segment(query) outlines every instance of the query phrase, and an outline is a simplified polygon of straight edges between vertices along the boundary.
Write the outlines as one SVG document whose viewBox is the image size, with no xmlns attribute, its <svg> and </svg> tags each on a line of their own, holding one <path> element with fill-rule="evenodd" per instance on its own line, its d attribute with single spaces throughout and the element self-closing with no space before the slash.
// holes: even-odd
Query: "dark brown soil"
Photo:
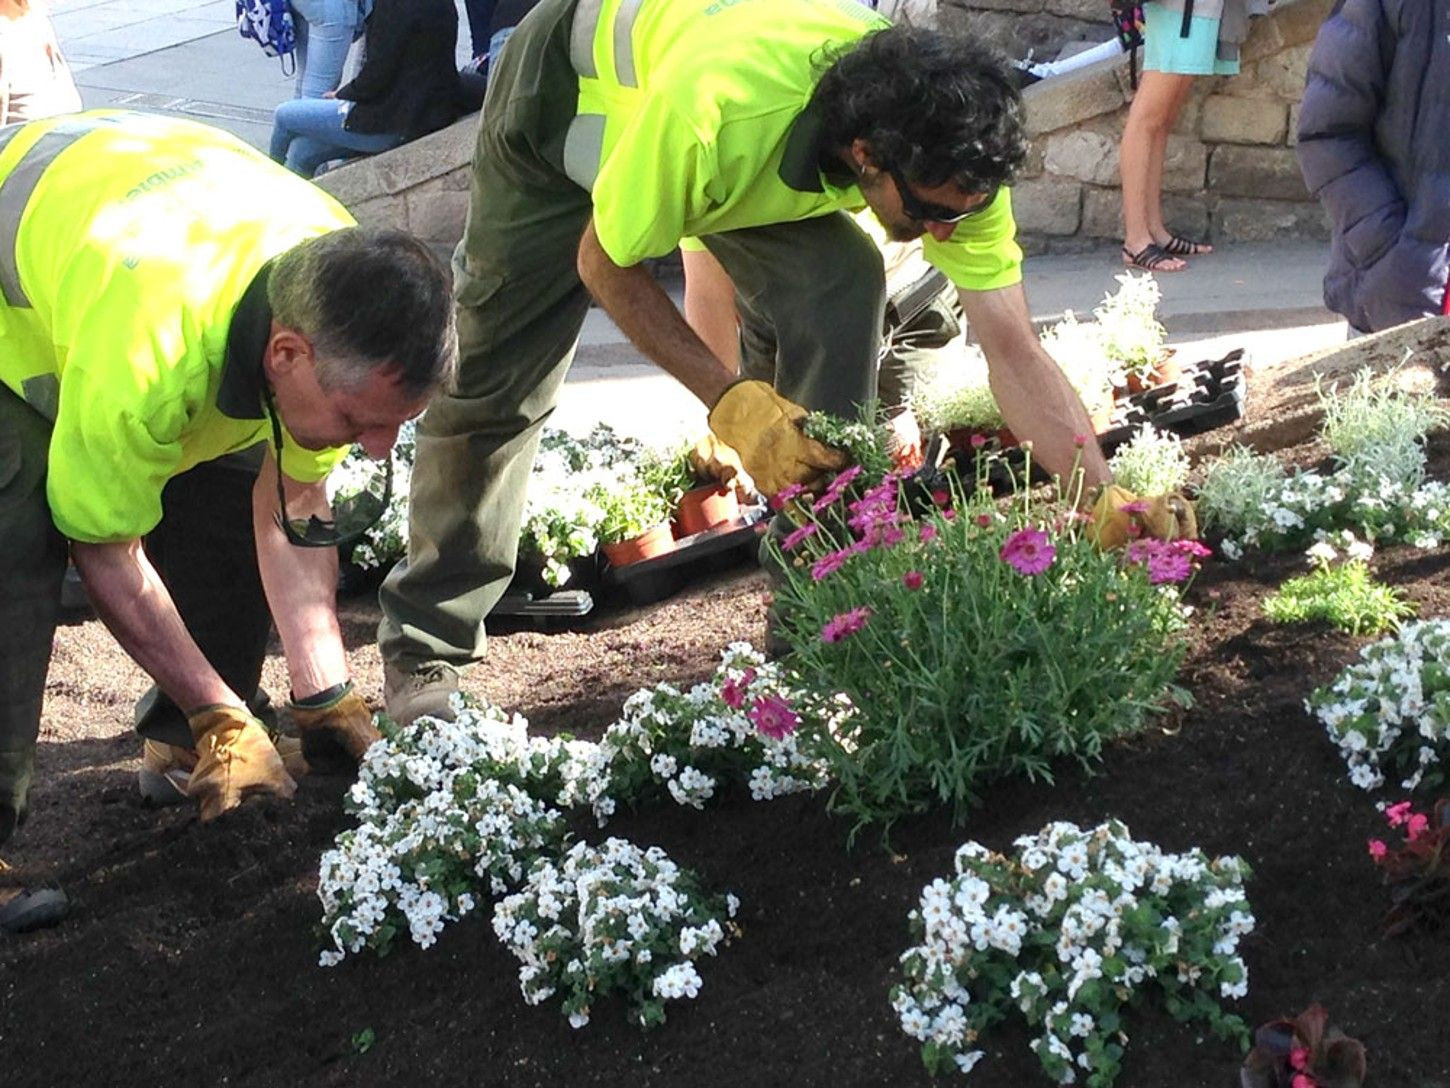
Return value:
<svg viewBox="0 0 1450 1088">
<path fill-rule="evenodd" d="M 145 683 L 96 622 L 65 628 L 57 639 L 33 822 L 10 847 L 0 888 L 57 879 L 73 896 L 74 916 L 55 931 L 0 940 L 0 1085 L 486 1085 L 490 1088 L 567 1085 L 914 1085 L 928 1080 L 886 1002 L 897 958 L 908 942 L 907 917 L 924 882 L 949 871 L 955 845 L 972 837 L 998 848 L 1056 818 L 1088 823 L 1119 816 L 1141 840 L 1245 856 L 1255 868 L 1248 895 L 1259 926 L 1245 944 L 1251 989 L 1240 1010 L 1252 1024 L 1323 1002 L 1336 1022 L 1367 1045 L 1373 1086 L 1444 1088 L 1450 1081 L 1444 1010 L 1450 1006 L 1450 945 L 1441 934 L 1378 940 L 1386 898 L 1363 844 L 1382 827 L 1372 796 L 1349 785 L 1337 753 L 1302 707 L 1310 688 L 1329 681 L 1364 642 L 1321 628 L 1275 628 L 1261 617 L 1260 600 L 1302 561 L 1291 556 L 1209 566 L 1191 593 L 1198 615 L 1182 680 L 1198 701 L 1171 733 L 1154 731 L 1112 748 L 1094 777 L 1066 771 L 1054 785 L 1003 784 L 965 829 L 931 817 L 900 824 L 888 852 L 868 838 L 847 852 L 844 823 L 827 816 L 820 797 L 757 803 L 735 795 L 701 813 L 666 807 L 616 820 L 606 832 L 654 844 L 741 898 L 744 936 L 704 966 L 701 998 L 671 1007 L 665 1027 L 643 1036 L 618 1008 L 598 1007 L 588 1028 L 572 1031 L 554 1006 L 527 1008 L 519 997 L 513 964 L 482 917 L 449 928 L 436 947 L 318 968 L 317 859 L 343 825 L 340 780 L 305 780 L 295 805 L 256 802 L 206 828 L 187 809 L 147 810 L 134 794 L 137 742 L 129 732 L 130 705 Z M 536 728 L 597 735 L 633 689 L 663 679 L 688 683 L 708 674 L 727 640 L 763 636 L 764 581 L 756 573 L 722 577 L 659 606 L 593 620 L 576 632 L 499 634 L 468 686 L 528 716 Z M 1146 1009 L 1134 1018 L 1121 1088 L 1206 1088 L 1236 1084 L 1236 1050 Z M 1450 614 L 1450 553 L 1389 549 L 1374 560 L 1378 574 L 1409 592 L 1425 617 Z M 989 1055 L 967 1082 L 988 1088 L 1046 1084 L 1021 1031 L 1009 1027 L 985 1040 Z M 371 605 L 351 603 L 345 613 L 357 676 L 372 697 L 381 687 Z M 273 691 L 285 686 L 275 659 L 267 672 Z M 1437 474 L 1448 468 L 1444 442 L 1436 447 Z M 353 1039 L 367 1031 L 375 1041 L 361 1054 Z"/>
</svg>

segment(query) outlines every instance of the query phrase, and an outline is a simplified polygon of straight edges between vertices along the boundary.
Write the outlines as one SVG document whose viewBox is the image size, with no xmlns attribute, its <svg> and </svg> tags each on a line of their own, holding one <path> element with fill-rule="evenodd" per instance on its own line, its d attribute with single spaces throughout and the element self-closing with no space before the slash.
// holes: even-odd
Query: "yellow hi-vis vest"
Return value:
<svg viewBox="0 0 1450 1088">
<path fill-rule="evenodd" d="M 227 360 L 228 334 L 237 305 L 266 262 L 304 239 L 354 224 L 337 201 L 223 131 L 176 119 L 117 111 L 91 111 L 0 129 L 0 380 L 53 424 L 46 493 L 57 529 L 74 541 L 103 542 L 135 539 L 155 527 L 161 516 L 161 490 L 170 478 L 196 465 L 269 439 L 272 431 L 260 403 L 260 357 Z M 346 450 L 308 451 L 287 442 L 282 467 L 288 476 L 307 483 L 323 478 Z M 225 365 L 247 371 L 230 377 L 253 394 L 234 416 L 217 407 Z"/>
<path fill-rule="evenodd" d="M 565 142 L 564 165 L 570 177 L 592 193 L 594 227 L 602 247 L 615 263 L 626 267 L 671 252 L 682 238 L 810 218 L 838 210 L 857 211 L 866 205 L 857 185 L 838 187 L 821 176 L 812 122 L 806 108 L 817 81 L 822 54 L 890 24 L 857 0 L 579 0 L 571 28 L 570 61 L 579 78 L 578 109 Z M 949 241 L 923 238 L 925 257 L 963 289 L 985 291 L 1021 282 L 1020 255 L 1009 193 L 1003 191 L 988 210 L 961 223 Z"/>
</svg>

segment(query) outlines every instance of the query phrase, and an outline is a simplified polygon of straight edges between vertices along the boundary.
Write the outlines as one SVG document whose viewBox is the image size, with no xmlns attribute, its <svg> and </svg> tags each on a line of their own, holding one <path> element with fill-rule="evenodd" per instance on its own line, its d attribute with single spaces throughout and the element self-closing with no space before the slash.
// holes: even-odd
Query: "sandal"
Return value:
<svg viewBox="0 0 1450 1088">
<path fill-rule="evenodd" d="M 1136 253 L 1132 253 L 1126 245 L 1121 248 L 1125 264 L 1148 271 L 1162 271 L 1167 272 L 1183 270 L 1179 268 L 1159 268 L 1166 262 L 1179 260 L 1163 247 L 1151 241 Z"/>
<path fill-rule="evenodd" d="M 1184 257 L 1202 255 L 1212 252 L 1212 247 L 1206 243 L 1199 242 L 1177 235 L 1172 235 L 1167 243 L 1162 244 L 1163 251 L 1169 255 L 1177 257 Z"/>
</svg>

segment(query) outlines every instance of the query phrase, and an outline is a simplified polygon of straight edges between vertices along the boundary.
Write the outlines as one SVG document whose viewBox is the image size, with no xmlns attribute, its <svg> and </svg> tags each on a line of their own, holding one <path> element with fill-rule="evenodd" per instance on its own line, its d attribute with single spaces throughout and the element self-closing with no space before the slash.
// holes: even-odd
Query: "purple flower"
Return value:
<svg viewBox="0 0 1450 1088">
<path fill-rule="evenodd" d="M 801 719 L 781 696 L 772 694 L 759 697 L 747 712 L 747 716 L 761 734 L 779 741 L 794 732 L 799 725 Z"/>
<path fill-rule="evenodd" d="M 864 471 L 860 465 L 852 465 L 834 478 L 824 493 L 813 504 L 813 512 L 819 513 L 838 501 L 846 489 Z"/>
<path fill-rule="evenodd" d="M 836 643 L 860 631 L 872 615 L 872 609 L 862 606 L 839 614 L 825 624 L 821 631 L 821 640 L 828 643 Z"/>
<path fill-rule="evenodd" d="M 780 490 L 770 500 L 771 509 L 778 511 L 805 492 L 803 485 L 797 483 L 793 483 Z"/>
<path fill-rule="evenodd" d="M 1188 579 L 1192 571 L 1192 563 L 1190 557 L 1165 546 L 1149 557 L 1147 564 L 1148 575 L 1150 584 L 1180 583 Z"/>
<path fill-rule="evenodd" d="M 922 573 L 916 570 L 912 570 L 905 573 L 902 578 L 903 585 L 909 590 L 915 591 L 920 589 L 923 584 L 924 579 Z"/>
<path fill-rule="evenodd" d="M 786 551 L 791 551 L 808 538 L 816 533 L 818 526 L 814 523 L 808 523 L 790 533 L 783 541 L 782 548 Z"/>
<path fill-rule="evenodd" d="M 811 574 L 813 581 L 819 582 L 838 570 L 854 552 L 851 547 L 826 554 L 812 565 Z"/>
<path fill-rule="evenodd" d="M 1008 537 L 1000 552 L 1000 556 L 1020 574 L 1034 576 L 1046 570 L 1055 559 L 1056 550 L 1043 530 L 1025 528 L 1015 532 Z"/>
<path fill-rule="evenodd" d="M 920 526 L 919 535 L 921 543 L 928 543 L 935 539 L 939 534 L 937 528 L 933 525 L 929 523 L 925 523 Z"/>
</svg>

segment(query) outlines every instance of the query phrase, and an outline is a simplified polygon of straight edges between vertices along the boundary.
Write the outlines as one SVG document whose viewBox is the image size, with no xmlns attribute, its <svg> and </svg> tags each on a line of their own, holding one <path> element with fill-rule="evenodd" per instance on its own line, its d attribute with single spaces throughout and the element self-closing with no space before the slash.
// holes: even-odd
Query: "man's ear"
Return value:
<svg viewBox="0 0 1450 1088">
<path fill-rule="evenodd" d="M 304 364 L 311 364 L 313 357 L 312 347 L 309 340 L 299 332 L 273 320 L 263 362 L 264 370 L 268 377 L 286 376 Z"/>
<path fill-rule="evenodd" d="M 856 172 L 860 174 L 868 167 L 876 167 L 870 144 L 863 138 L 858 137 L 853 140 L 848 152 L 851 163 Z"/>
</svg>

